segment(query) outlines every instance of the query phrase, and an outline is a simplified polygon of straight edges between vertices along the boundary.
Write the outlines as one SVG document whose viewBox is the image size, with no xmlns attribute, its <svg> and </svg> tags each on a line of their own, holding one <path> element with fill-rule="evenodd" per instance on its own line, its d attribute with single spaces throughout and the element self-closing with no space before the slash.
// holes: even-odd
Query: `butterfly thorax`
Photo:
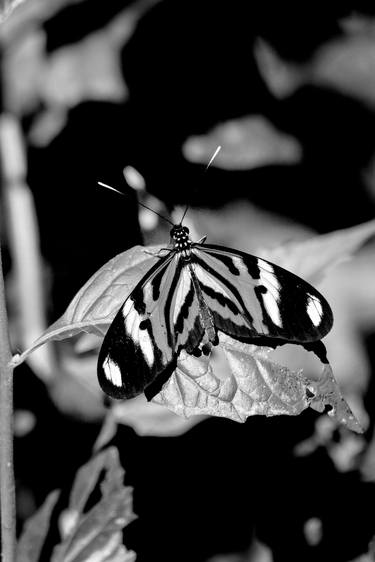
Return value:
<svg viewBox="0 0 375 562">
<path fill-rule="evenodd" d="M 186 226 L 178 225 L 174 225 L 170 232 L 171 239 L 174 249 L 178 252 L 182 254 L 183 258 L 189 260 L 191 254 L 191 250 L 192 242 L 189 236 L 189 230 Z"/>
</svg>

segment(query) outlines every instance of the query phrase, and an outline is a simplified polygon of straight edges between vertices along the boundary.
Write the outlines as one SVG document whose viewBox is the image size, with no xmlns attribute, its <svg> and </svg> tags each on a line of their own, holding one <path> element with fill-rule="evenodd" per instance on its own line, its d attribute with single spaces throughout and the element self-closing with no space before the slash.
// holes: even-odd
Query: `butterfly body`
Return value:
<svg viewBox="0 0 375 562">
<path fill-rule="evenodd" d="M 220 246 L 191 241 L 187 227 L 176 224 L 171 230 L 171 246 L 159 260 L 140 281 L 119 310 L 106 335 L 98 358 L 98 376 L 100 384 L 105 392 L 115 398 L 131 398 L 151 387 L 157 381 L 165 382 L 175 368 L 181 350 L 196 356 L 209 354 L 213 346 L 218 345 L 220 332 L 224 333 L 241 342 L 274 346 L 289 343 L 307 345 L 321 340 L 332 327 L 333 317 L 328 303 L 313 287 L 293 274 L 260 258 Z"/>
</svg>

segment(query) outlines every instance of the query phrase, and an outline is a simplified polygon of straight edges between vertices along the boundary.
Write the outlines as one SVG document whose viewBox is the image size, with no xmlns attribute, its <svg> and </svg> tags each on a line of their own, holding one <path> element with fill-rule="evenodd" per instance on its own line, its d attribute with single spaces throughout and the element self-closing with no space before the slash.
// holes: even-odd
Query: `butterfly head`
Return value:
<svg viewBox="0 0 375 562">
<path fill-rule="evenodd" d="M 174 225 L 170 232 L 172 242 L 174 245 L 174 249 L 179 251 L 190 250 L 191 246 L 191 241 L 189 235 L 189 230 L 186 226 L 178 225 Z"/>
</svg>

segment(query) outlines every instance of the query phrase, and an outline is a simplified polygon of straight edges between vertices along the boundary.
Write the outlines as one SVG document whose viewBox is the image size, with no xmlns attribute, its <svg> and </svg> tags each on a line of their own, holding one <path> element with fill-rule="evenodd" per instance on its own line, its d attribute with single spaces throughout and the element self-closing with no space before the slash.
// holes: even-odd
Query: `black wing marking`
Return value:
<svg viewBox="0 0 375 562">
<path fill-rule="evenodd" d="M 333 323 L 333 315 L 327 302 L 321 294 L 309 284 L 290 272 L 263 259 L 241 252 L 220 246 L 194 244 L 192 263 L 206 302 L 212 313 L 216 328 L 237 339 L 254 343 L 259 339 L 263 345 L 274 339 L 284 343 L 306 343 L 318 341 L 328 333 Z"/>
<path fill-rule="evenodd" d="M 106 393 L 115 398 L 131 398 L 144 391 L 156 378 L 167 370 L 172 373 L 179 352 L 183 349 L 192 354 L 199 346 L 205 334 L 206 325 L 201 304 L 199 300 L 188 263 L 183 260 L 177 252 L 172 251 L 169 255 L 151 269 L 136 286 L 115 317 L 104 339 L 98 358 L 98 376 L 100 385 Z"/>
</svg>

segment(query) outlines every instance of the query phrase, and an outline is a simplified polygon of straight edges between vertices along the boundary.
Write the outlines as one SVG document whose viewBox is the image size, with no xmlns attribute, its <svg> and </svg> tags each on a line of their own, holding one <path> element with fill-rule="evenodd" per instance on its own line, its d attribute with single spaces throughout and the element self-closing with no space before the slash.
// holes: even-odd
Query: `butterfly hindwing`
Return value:
<svg viewBox="0 0 375 562">
<path fill-rule="evenodd" d="M 331 309 L 322 295 L 306 282 L 284 269 L 254 256 L 220 246 L 208 245 L 195 245 L 192 251 L 193 255 L 192 262 L 205 299 L 213 315 L 216 328 L 237 339 L 256 343 L 256 338 L 280 339 L 284 342 L 305 343 L 317 341 L 326 335 L 332 327 L 333 319 Z"/>
</svg>

